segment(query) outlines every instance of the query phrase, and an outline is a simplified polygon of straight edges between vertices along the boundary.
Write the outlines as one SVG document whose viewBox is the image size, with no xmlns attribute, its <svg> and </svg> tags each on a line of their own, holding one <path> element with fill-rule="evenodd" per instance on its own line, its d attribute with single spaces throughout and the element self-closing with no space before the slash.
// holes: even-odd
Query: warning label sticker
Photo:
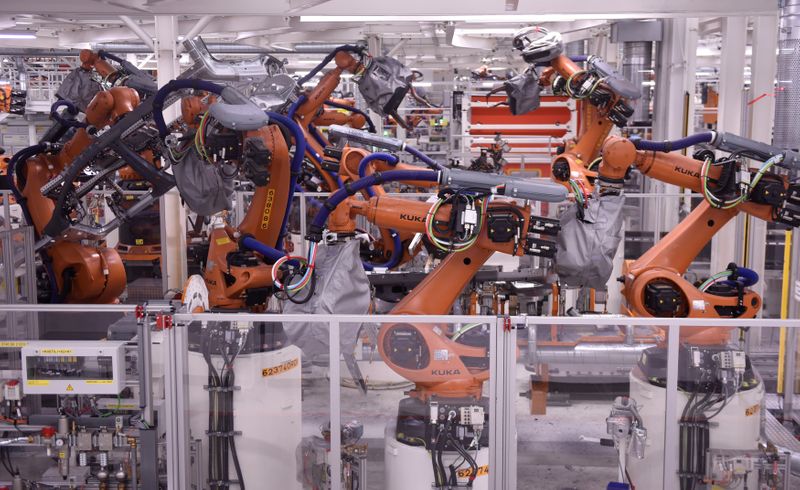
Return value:
<svg viewBox="0 0 800 490">
<path fill-rule="evenodd" d="M 276 366 L 262 369 L 262 376 L 267 377 L 274 376 L 291 370 L 295 368 L 299 365 L 299 359 L 292 359 Z"/>
</svg>

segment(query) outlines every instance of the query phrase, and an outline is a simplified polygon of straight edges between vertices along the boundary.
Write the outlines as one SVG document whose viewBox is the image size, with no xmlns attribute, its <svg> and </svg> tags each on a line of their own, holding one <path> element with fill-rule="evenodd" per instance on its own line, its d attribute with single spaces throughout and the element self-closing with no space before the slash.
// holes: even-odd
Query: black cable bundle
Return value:
<svg viewBox="0 0 800 490">
<path fill-rule="evenodd" d="M 730 399 L 737 391 L 736 386 L 730 394 L 727 383 L 713 381 L 714 373 L 703 373 L 695 384 L 695 388 L 685 406 L 679 424 L 679 474 L 681 490 L 695 490 L 697 483 L 703 480 L 706 472 L 706 454 L 710 444 L 710 420 L 717 416 L 725 407 Z M 710 415 L 706 414 L 718 404 L 720 405 Z M 701 389 L 705 394 L 698 400 Z"/>
<path fill-rule="evenodd" d="M 202 336 L 201 347 L 203 356 L 208 366 L 209 418 L 207 431 L 209 447 L 208 464 L 209 485 L 211 489 L 227 489 L 236 484 L 241 490 L 245 489 L 242 472 L 235 445 L 234 410 L 234 398 L 235 383 L 234 362 L 244 344 L 244 340 L 236 333 L 234 339 L 229 341 L 226 337 L 231 331 L 209 326 Z M 233 461 L 237 480 L 234 482 L 229 479 L 229 456 Z M 223 363 L 221 371 L 214 366 L 213 355 L 222 356 Z"/>
<path fill-rule="evenodd" d="M 478 466 L 475 460 L 463 446 L 459 440 L 453 436 L 451 430 L 446 430 L 447 436 L 450 443 L 469 465 L 471 471 L 468 480 L 467 486 L 472 487 L 478 473 Z"/>
</svg>

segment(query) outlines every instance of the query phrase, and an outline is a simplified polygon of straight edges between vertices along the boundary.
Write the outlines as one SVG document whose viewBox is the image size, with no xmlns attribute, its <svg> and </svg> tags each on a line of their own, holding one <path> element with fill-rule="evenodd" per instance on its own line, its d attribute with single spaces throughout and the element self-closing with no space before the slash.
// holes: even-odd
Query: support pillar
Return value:
<svg viewBox="0 0 800 490">
<path fill-rule="evenodd" d="M 181 289 L 187 277 L 186 234 L 186 214 L 177 189 L 173 188 L 160 198 L 161 250 L 161 266 L 163 278 L 163 288 L 165 292 L 170 289 Z M 156 53 L 158 76 L 157 82 L 160 87 L 176 77 L 179 73 L 177 60 L 176 43 L 178 32 L 178 25 L 176 16 L 155 16 Z M 177 116 L 177 103 L 164 110 L 165 121 L 173 121 Z"/>
<path fill-rule="evenodd" d="M 755 140 L 771 144 L 775 109 L 775 99 L 770 95 L 762 97 L 762 94 L 773 94 L 777 64 L 776 52 L 778 40 L 778 18 L 776 14 L 767 16 L 753 17 L 751 73 L 751 100 L 748 104 L 749 120 L 748 136 Z M 765 257 L 767 234 L 767 225 L 765 221 L 748 216 L 744 218 L 748 224 L 747 249 L 744 255 L 743 265 L 756 271 L 762 279 L 751 288 L 764 298 L 766 285 L 765 268 Z M 759 342 L 761 330 L 751 332 L 751 342 Z M 761 317 L 763 311 L 758 314 Z"/>
<path fill-rule="evenodd" d="M 694 18 L 680 19 L 663 19 L 662 39 L 658 46 L 655 71 L 656 89 L 653 105 L 653 140 L 668 140 L 681 138 L 694 129 L 686 125 L 686 118 L 693 114 L 693 100 L 695 77 L 698 20 Z M 680 198 L 673 197 L 659 200 L 647 199 L 643 204 L 644 210 L 658 241 L 662 233 L 670 231 L 680 221 Z M 679 187 L 655 181 L 649 181 L 646 188 L 648 192 L 668 194 L 679 194 Z"/>
<path fill-rule="evenodd" d="M 743 96 L 746 42 L 747 38 L 747 17 L 727 17 L 722 19 L 722 48 L 720 64 L 719 89 L 719 102 L 717 130 L 742 135 Z M 733 220 L 720 230 L 712 240 L 711 259 L 711 274 L 724 270 L 731 261 L 740 261 L 743 250 L 741 240 L 737 240 L 737 225 L 741 226 L 742 220 L 741 216 Z"/>
</svg>

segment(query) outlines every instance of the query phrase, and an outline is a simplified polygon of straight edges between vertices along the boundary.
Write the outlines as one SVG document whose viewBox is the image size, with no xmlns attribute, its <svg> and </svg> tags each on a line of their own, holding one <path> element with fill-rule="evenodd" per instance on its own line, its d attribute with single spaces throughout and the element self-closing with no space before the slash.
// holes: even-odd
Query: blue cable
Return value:
<svg viewBox="0 0 800 490">
<path fill-rule="evenodd" d="M 307 99 L 305 95 L 300 95 L 298 99 L 291 105 L 288 111 L 287 115 L 290 119 L 294 120 L 295 114 L 297 110 Z"/>
<path fill-rule="evenodd" d="M 714 132 L 701 132 L 677 140 L 667 141 L 653 141 L 634 138 L 630 139 L 638 150 L 661 152 L 669 152 L 684 149 L 702 143 L 710 143 L 714 138 Z"/>
</svg>

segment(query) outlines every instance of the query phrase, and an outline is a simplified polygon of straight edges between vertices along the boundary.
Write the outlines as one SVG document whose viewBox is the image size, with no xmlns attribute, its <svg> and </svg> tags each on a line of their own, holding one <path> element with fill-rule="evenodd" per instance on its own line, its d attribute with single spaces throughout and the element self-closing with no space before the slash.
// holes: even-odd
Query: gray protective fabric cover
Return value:
<svg viewBox="0 0 800 490">
<path fill-rule="evenodd" d="M 614 257 L 621 241 L 621 232 L 623 216 L 624 195 L 615 196 L 607 195 L 589 199 L 588 207 L 584 211 L 584 220 L 579 219 L 577 213 L 577 205 L 572 206 L 562 213 L 560 220 L 562 227 L 557 239 L 556 270 L 562 285 L 604 289 L 611 275 Z"/>
<path fill-rule="evenodd" d="M 382 56 L 373 59 L 368 68 L 358 82 L 360 92 L 371 109 L 382 115 L 392 115 L 411 86 L 412 73 L 407 67 L 394 58 Z"/>
<path fill-rule="evenodd" d="M 506 81 L 503 87 L 507 94 L 509 107 L 513 115 L 521 115 L 538 109 L 540 105 L 540 97 L 541 87 L 535 71 L 531 70 L 526 71 Z"/>
<path fill-rule="evenodd" d="M 298 305 L 287 301 L 284 306 L 283 313 L 290 314 L 368 314 L 370 302 L 370 288 L 368 279 L 362 265 L 359 252 L 359 241 L 352 240 L 344 243 L 329 245 L 321 245 L 317 253 L 315 270 L 316 284 L 314 295 L 307 303 Z M 321 356 L 326 357 L 329 351 L 329 332 L 327 323 L 310 323 L 285 323 L 284 328 L 291 342 L 302 349 L 306 360 L 312 360 Z M 340 328 L 340 340 L 341 352 L 346 355 L 354 350 L 360 325 L 351 323 L 341 323 Z"/>
<path fill-rule="evenodd" d="M 209 163 L 200 158 L 195 149 L 191 148 L 180 162 L 173 164 L 172 169 L 178 189 L 182 198 L 192 211 L 202 216 L 210 216 L 218 212 L 231 209 L 234 186 L 233 177 L 237 171 L 232 165 L 219 163 L 213 164 Z"/>
<path fill-rule="evenodd" d="M 61 84 L 56 93 L 58 98 L 67 100 L 71 102 L 82 112 L 84 112 L 93 98 L 101 89 L 100 84 L 91 78 L 91 72 L 78 67 L 70 72 L 64 79 Z"/>
<path fill-rule="evenodd" d="M 208 110 L 211 116 L 223 126 L 229 129 L 237 131 L 249 131 L 256 130 L 268 124 L 269 118 L 264 111 L 254 104 L 250 103 L 244 104 L 237 104 L 215 103 L 210 106 Z"/>
</svg>

